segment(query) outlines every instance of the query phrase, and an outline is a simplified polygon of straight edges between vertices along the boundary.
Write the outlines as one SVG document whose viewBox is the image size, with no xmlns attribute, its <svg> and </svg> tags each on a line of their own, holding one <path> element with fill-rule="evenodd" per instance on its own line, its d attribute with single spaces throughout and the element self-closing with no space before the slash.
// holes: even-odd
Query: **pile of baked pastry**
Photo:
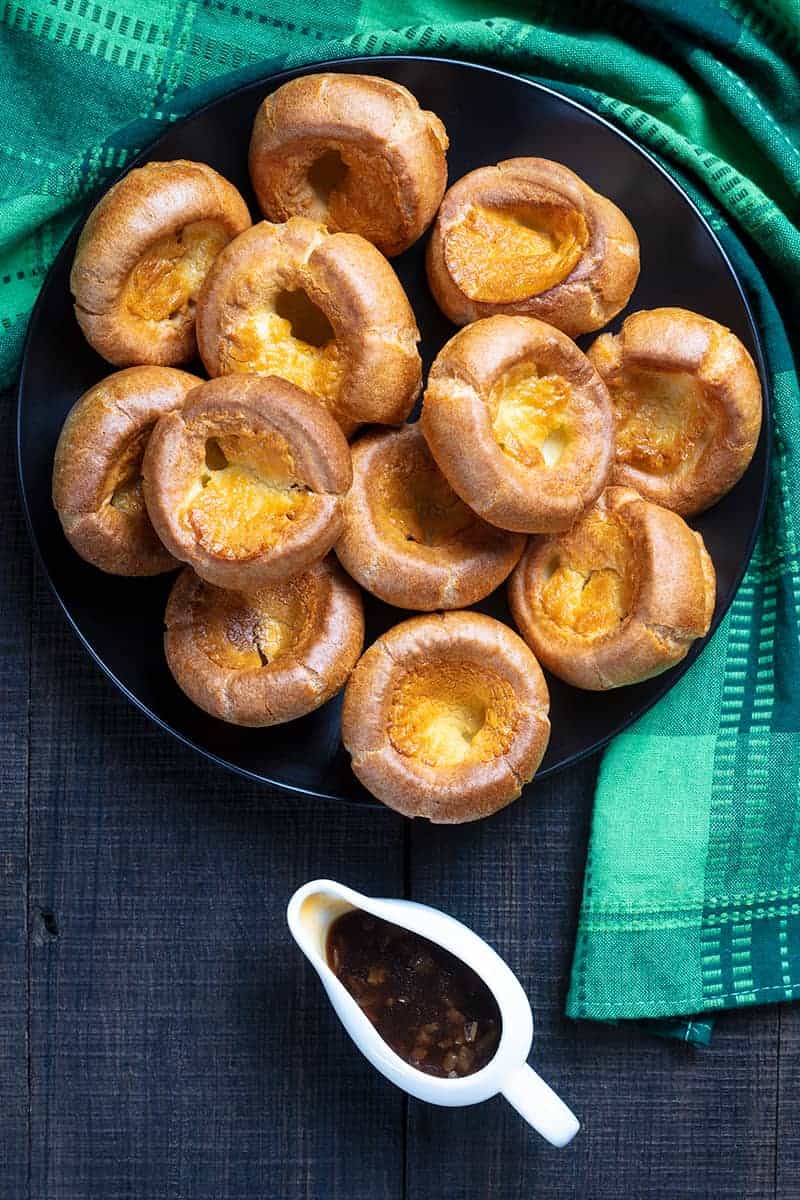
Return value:
<svg viewBox="0 0 800 1200">
<path fill-rule="evenodd" d="M 248 166 L 264 220 L 254 225 L 238 191 L 206 164 L 156 161 L 129 173 L 100 200 L 81 233 L 71 277 L 77 318 L 90 344 L 118 370 L 88 390 L 68 415 L 56 450 L 53 495 L 66 535 L 77 552 L 103 571 L 135 576 L 182 569 L 166 608 L 165 654 L 175 680 L 193 702 L 222 720 L 255 727 L 290 721 L 323 704 L 346 684 L 341 733 L 356 775 L 378 799 L 408 815 L 460 822 L 488 814 L 515 798 L 541 762 L 549 736 L 548 690 L 540 665 L 575 687 L 600 691 L 645 679 L 676 664 L 708 629 L 715 603 L 715 572 L 700 535 L 683 520 L 715 503 L 743 474 L 757 445 L 762 403 L 758 376 L 747 350 L 730 331 L 704 316 L 673 307 L 635 313 L 583 353 L 571 338 L 601 328 L 628 303 L 639 273 L 638 239 L 625 214 L 560 163 L 524 157 L 471 171 L 445 192 L 447 136 L 441 121 L 402 87 L 383 78 L 333 73 L 296 78 L 265 99 L 255 119 Z M 423 385 L 414 313 L 388 258 L 406 250 L 433 224 L 426 253 L 429 285 L 440 308 L 460 329 L 441 349 L 428 375 L 420 422 L 406 424 Z M 364 622 L 359 586 L 397 607 L 427 614 L 400 621 L 363 652 Z M 510 609 L 520 631 L 468 609 L 509 578 Z M 174 368 L 198 353 L 210 380 Z"/>
</svg>

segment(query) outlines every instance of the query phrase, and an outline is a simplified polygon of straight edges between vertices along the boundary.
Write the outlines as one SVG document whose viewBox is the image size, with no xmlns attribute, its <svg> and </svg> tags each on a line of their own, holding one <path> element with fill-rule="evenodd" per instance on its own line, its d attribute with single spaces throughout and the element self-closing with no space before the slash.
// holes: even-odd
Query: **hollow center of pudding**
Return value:
<svg viewBox="0 0 800 1200">
<path fill-rule="evenodd" d="M 328 407 L 333 407 L 341 386 L 344 372 L 343 358 L 332 327 L 327 317 L 302 289 L 286 290 L 275 295 L 270 302 L 249 307 L 243 319 L 230 331 L 221 348 L 222 373 L 252 373 L 279 376 L 323 400 Z"/>
<path fill-rule="evenodd" d="M 124 291 L 123 302 L 128 311 L 142 319 L 152 321 L 163 321 L 190 316 L 199 292 L 211 264 L 230 239 L 229 233 L 219 221 L 205 220 L 188 224 L 176 233 L 159 238 L 139 260 L 131 272 Z"/>
<path fill-rule="evenodd" d="M 534 363 L 520 363 L 507 370 L 496 380 L 489 394 L 488 404 L 493 436 L 503 452 L 526 467 L 552 467 L 558 464 L 569 441 L 569 412 L 572 389 L 567 380 L 556 374 L 540 374 Z"/>
<path fill-rule="evenodd" d="M 439 548 L 458 541 L 465 532 L 473 528 L 477 519 L 469 508 L 459 499 L 435 464 L 426 448 L 421 447 L 414 452 L 386 465 L 379 479 L 379 509 L 384 527 L 390 536 L 406 544 L 432 548 Z"/>
<path fill-rule="evenodd" d="M 719 423 L 717 413 L 706 397 L 701 383 L 691 374 L 683 372 L 628 370 L 610 388 L 616 416 L 617 460 L 653 475 L 667 475 L 694 464 L 705 445 L 714 435 Z"/>
<path fill-rule="evenodd" d="M 614 514 L 595 508 L 585 515 L 562 541 L 560 549 L 549 566 L 548 575 L 541 592 L 541 602 L 546 615 L 563 630 L 590 640 L 605 636 L 615 631 L 628 616 L 633 605 L 636 588 L 635 560 L 633 542 L 623 522 Z"/>
<path fill-rule="evenodd" d="M 313 195 L 315 213 L 322 221 L 327 213 L 332 193 L 341 188 L 348 174 L 348 167 L 338 149 L 332 148 L 322 152 L 312 163 L 307 173 L 307 179 Z"/>
<path fill-rule="evenodd" d="M 141 474 L 136 474 L 123 481 L 114 489 L 110 501 L 111 506 L 117 510 L 127 515 L 137 516 L 145 512 L 144 498 Z"/>
<path fill-rule="evenodd" d="M 230 560 L 247 560 L 273 549 L 291 530 L 293 525 L 305 512 L 314 499 L 297 474 L 289 445 L 281 435 L 273 432 L 259 435 L 226 434 L 206 440 L 204 467 L 186 502 L 183 516 L 200 545 L 217 557 Z"/>
<path fill-rule="evenodd" d="M 154 423 L 149 423 L 146 427 L 138 431 L 126 444 L 116 459 L 106 481 L 107 500 L 112 508 L 127 515 L 138 516 L 145 512 L 145 506 L 142 482 L 141 467 L 145 448 Z"/>
<path fill-rule="evenodd" d="M 455 660 L 432 662 L 407 671 L 399 683 L 393 695 L 389 720 L 389 738 L 398 752 L 434 767 L 452 767 L 464 763 L 481 763 L 503 754 L 510 747 L 516 721 L 517 705 L 512 685 L 492 668 L 472 662 Z"/>
<path fill-rule="evenodd" d="M 588 243 L 589 233 L 583 214 L 569 206 L 545 203 L 534 206 L 493 207 L 474 204 L 469 206 L 461 219 L 446 235 L 445 256 L 449 273 L 460 290 L 471 299 L 491 303 L 510 303 L 543 293 L 566 279 L 578 263 Z"/>
<path fill-rule="evenodd" d="M 314 607 L 306 574 L 288 580 L 280 581 L 245 594 L 226 591 L 206 585 L 204 599 L 196 616 L 198 643 L 205 654 L 221 667 L 237 670 L 258 669 L 271 666 L 287 656 L 306 638 Z"/>
<path fill-rule="evenodd" d="M 366 150 L 352 142 L 322 142 L 312 149 L 312 160 L 306 172 L 306 201 L 303 207 L 304 214 L 325 224 L 333 231 L 342 230 L 360 235 L 372 242 L 390 241 L 400 233 L 401 213 L 394 198 L 397 193 L 397 179 L 387 159 L 375 150 Z M 298 192 L 303 184 L 287 175 L 284 202 L 296 212 Z"/>
</svg>

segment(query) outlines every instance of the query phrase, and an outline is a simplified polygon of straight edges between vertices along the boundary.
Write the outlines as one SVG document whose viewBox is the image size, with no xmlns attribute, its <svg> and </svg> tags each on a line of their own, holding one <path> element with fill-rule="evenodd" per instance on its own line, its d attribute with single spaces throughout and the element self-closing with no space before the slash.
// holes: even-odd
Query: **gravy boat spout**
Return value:
<svg viewBox="0 0 800 1200">
<path fill-rule="evenodd" d="M 477 1103 L 502 1093 L 524 1118 L 554 1146 L 563 1147 L 577 1134 L 580 1124 L 566 1105 L 526 1062 L 533 1041 L 533 1021 L 530 1005 L 523 988 L 510 968 L 484 940 L 458 921 L 439 910 L 408 900 L 370 898 L 333 880 L 321 879 L 304 884 L 291 898 L 286 915 L 292 935 L 317 972 L 337 1015 L 359 1050 L 389 1080 L 416 1098 L 442 1106 L 459 1106 Z M 440 1078 L 421 1071 L 394 1052 L 326 961 L 328 930 L 338 917 L 354 908 L 423 936 L 460 959 L 480 977 L 495 997 L 502 1022 L 499 1044 L 489 1063 L 473 1073 L 457 1078 Z"/>
</svg>

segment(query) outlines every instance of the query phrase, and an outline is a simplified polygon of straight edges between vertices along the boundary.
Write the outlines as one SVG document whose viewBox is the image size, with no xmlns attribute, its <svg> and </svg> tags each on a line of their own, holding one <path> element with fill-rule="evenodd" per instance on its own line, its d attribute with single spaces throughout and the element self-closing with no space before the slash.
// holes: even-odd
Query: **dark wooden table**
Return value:
<svg viewBox="0 0 800 1200">
<path fill-rule="evenodd" d="M 31 557 L 16 498 L 10 396 L 3 402 L 0 553 L 3 586 L 1 699 L 4 742 L 0 812 L 0 1199 L 5 1200 L 418 1200 L 567 1198 L 623 1200 L 796 1200 L 800 1195 L 800 1128 L 795 1111 L 800 1078 L 800 1009 L 775 1006 L 720 1018 L 712 1047 L 700 1051 L 623 1028 L 570 1023 L 563 1013 L 587 838 L 595 763 L 565 773 L 491 820 L 456 830 L 407 823 L 390 812 L 308 800 L 266 790 L 213 768 L 154 728 L 124 701 L 77 646 Z M 490 940 L 518 973 L 533 1002 L 536 1023 L 535 1062 L 585 1123 L 579 1138 L 564 1152 L 550 1149 L 499 1099 L 473 1109 L 439 1110 L 406 1099 L 361 1060 L 333 1016 L 317 980 L 288 937 L 283 911 L 293 888 L 316 875 L 330 875 L 373 894 L 410 895 L 448 909 Z"/>
</svg>

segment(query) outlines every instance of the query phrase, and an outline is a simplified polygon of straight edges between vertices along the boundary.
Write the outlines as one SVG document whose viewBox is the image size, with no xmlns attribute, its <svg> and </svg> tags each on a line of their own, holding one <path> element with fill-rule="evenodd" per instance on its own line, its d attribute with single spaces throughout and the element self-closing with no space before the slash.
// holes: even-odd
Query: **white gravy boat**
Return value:
<svg viewBox="0 0 800 1200">
<path fill-rule="evenodd" d="M 530 1004 L 518 979 L 496 952 L 481 938 L 457 920 L 438 910 L 406 899 L 373 899 L 331 880 L 321 879 L 307 883 L 296 891 L 288 904 L 287 919 L 292 935 L 317 972 L 335 1010 L 352 1040 L 374 1067 L 395 1084 L 417 1098 L 442 1106 L 461 1106 L 480 1102 L 501 1093 L 527 1122 L 554 1146 L 565 1147 L 579 1130 L 579 1122 L 567 1106 L 526 1062 L 533 1040 L 533 1022 Z M 390 1048 L 326 961 L 326 946 L 329 927 L 339 915 L 355 908 L 408 929 L 445 948 L 475 971 L 494 994 L 503 1022 L 498 1048 L 489 1063 L 473 1074 L 454 1079 L 431 1076 L 410 1065 Z"/>
</svg>

